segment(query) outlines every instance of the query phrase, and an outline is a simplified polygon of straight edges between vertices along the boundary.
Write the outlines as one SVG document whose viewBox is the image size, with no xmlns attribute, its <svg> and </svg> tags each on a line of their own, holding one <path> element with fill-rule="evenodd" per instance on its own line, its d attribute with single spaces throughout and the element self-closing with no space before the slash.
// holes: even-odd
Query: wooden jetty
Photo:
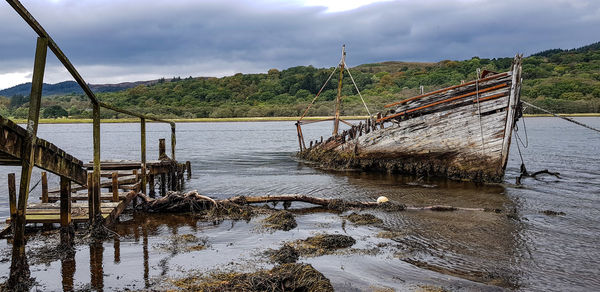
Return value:
<svg viewBox="0 0 600 292">
<path fill-rule="evenodd" d="M 70 245 L 72 241 L 71 223 L 87 220 L 93 229 L 105 223 L 113 223 L 139 190 L 145 194 L 149 181 L 151 196 L 154 191 L 154 180 L 157 175 L 161 182 L 161 193 L 165 193 L 166 189 L 175 190 L 181 187 L 183 178 L 182 172 L 185 168 L 190 169 L 189 164 L 177 164 L 175 153 L 176 143 L 176 126 L 174 122 L 122 109 L 100 101 L 61 49 L 40 24 L 18 0 L 7 0 L 8 4 L 13 8 L 38 36 L 37 40 L 27 123 L 25 129 L 5 118 L 0 116 L 0 165 L 21 165 L 20 181 L 17 186 L 14 173 L 8 175 L 9 186 L 10 224 L 13 235 L 13 244 L 10 276 L 7 285 L 18 290 L 21 284 L 28 282 L 30 273 L 25 254 L 25 227 L 27 223 L 61 223 L 61 244 Z M 55 145 L 37 137 L 42 93 L 42 87 L 48 49 L 53 53 L 80 86 L 91 103 L 93 126 L 93 162 L 86 165 Z M 139 161 L 100 161 L 100 147 L 101 109 L 114 111 L 139 118 L 140 124 L 140 142 L 141 148 Z M 165 150 L 165 139 L 160 140 L 160 161 L 147 162 L 146 157 L 146 121 L 150 121 L 169 124 L 171 129 L 171 156 L 167 157 Z M 47 173 L 42 174 L 42 202 L 38 204 L 28 204 L 32 170 L 34 165 L 60 177 L 60 188 L 51 192 L 47 185 Z M 102 192 L 102 188 L 108 189 L 109 196 Z M 131 174 L 121 173 L 130 170 Z"/>
</svg>

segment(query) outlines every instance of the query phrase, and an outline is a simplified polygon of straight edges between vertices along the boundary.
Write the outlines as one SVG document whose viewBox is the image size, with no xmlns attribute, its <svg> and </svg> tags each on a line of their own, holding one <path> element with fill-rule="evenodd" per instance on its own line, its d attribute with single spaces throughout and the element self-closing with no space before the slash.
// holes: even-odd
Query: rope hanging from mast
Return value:
<svg viewBox="0 0 600 292">
<path fill-rule="evenodd" d="M 334 74 L 341 63 L 341 60 L 340 62 L 333 70 L 326 81 L 325 82 L 311 102 L 307 107 L 302 115 L 298 121 L 300 121 L 304 118 L 308 111 L 322 92 Z"/>
<path fill-rule="evenodd" d="M 310 109 L 314 104 L 335 73 L 339 68 L 343 68 L 347 71 L 354 86 L 370 118 L 372 115 L 359 89 L 345 61 L 344 56 L 342 56 L 341 60 L 333 70 L 316 95 L 311 102 L 307 107 L 301 116 L 298 121 L 302 121 Z"/>
<path fill-rule="evenodd" d="M 344 63 L 346 69 L 350 77 L 359 96 L 360 97 L 363 104 L 370 118 L 372 116 L 370 111 L 367 106 L 356 83 L 353 78 L 349 69 L 348 70 L 348 66 Z"/>
</svg>

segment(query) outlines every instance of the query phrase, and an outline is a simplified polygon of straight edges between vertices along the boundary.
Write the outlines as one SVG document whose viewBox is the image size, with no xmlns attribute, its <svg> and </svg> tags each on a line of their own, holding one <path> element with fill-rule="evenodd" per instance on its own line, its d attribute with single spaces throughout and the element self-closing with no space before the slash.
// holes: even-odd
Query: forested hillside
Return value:
<svg viewBox="0 0 600 292">
<path fill-rule="evenodd" d="M 152 85 L 141 85 L 122 91 L 98 94 L 99 99 L 121 107 L 172 118 L 219 117 L 298 116 L 313 98 L 330 74 L 333 68 L 318 69 L 311 66 L 299 66 L 280 71 L 274 68 L 263 74 L 241 74 L 220 78 L 193 78 L 162 80 Z M 571 50 L 548 50 L 525 58 L 523 65 L 524 84 L 522 90 L 523 99 L 555 112 L 566 113 L 600 113 L 600 42 L 584 47 Z M 427 63 L 388 62 L 361 65 L 350 69 L 353 76 L 371 111 L 380 111 L 384 104 L 418 94 L 420 85 L 427 91 L 474 79 L 478 68 L 499 72 L 509 69 L 513 58 L 486 59 L 474 57 L 470 60 Z M 88 100 L 79 93 L 48 98 L 44 98 L 42 116 L 49 117 L 67 115 L 74 117 L 90 117 L 90 108 Z M 361 115 L 366 113 L 349 76 L 345 73 L 343 83 L 343 115 Z M 309 115 L 322 116 L 332 114 L 337 85 L 337 73 L 325 88 Z M 25 118 L 28 97 L 19 95 L 0 97 L 0 115 Z M 121 117 L 112 112 L 103 111 L 103 117 Z"/>
</svg>

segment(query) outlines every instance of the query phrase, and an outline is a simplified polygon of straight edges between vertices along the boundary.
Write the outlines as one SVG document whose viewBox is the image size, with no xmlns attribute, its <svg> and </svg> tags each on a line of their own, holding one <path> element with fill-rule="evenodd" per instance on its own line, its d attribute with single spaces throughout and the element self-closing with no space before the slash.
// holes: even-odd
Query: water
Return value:
<svg viewBox="0 0 600 292">
<path fill-rule="evenodd" d="M 322 232 L 347 234 L 357 239 L 356 252 L 301 259 L 325 274 L 338 290 L 370 290 L 387 287 L 411 291 L 422 286 L 444 287 L 451 290 L 474 290 L 575 291 L 600 289 L 600 250 L 597 243 L 600 233 L 600 135 L 555 118 L 526 118 L 529 147 L 521 150 L 529 172 L 545 169 L 560 173 L 560 178 L 545 176 L 525 179 L 523 188 L 512 184 L 519 171 L 520 161 L 514 140 L 504 185 L 483 185 L 443 180 L 420 180 L 412 177 L 375 173 L 322 171 L 294 160 L 292 155 L 298 146 L 293 122 L 221 123 L 183 123 L 177 125 L 177 158 L 192 162 L 193 178 L 185 183 L 188 190 L 196 189 L 205 195 L 222 198 L 238 195 L 258 195 L 298 193 L 330 198 L 341 197 L 352 200 L 373 200 L 382 195 L 409 205 L 421 206 L 435 204 L 500 209 L 517 214 L 512 218 L 491 212 L 435 212 L 413 211 L 394 213 L 370 212 L 384 220 L 384 228 L 346 224 L 338 214 L 315 212 L 296 213 L 299 228 L 288 232 L 264 230 L 259 217 L 248 221 L 225 221 L 219 224 L 198 221 L 192 216 L 128 214 L 115 229 L 120 238 L 97 244 L 77 244 L 75 260 L 44 257 L 44 250 L 53 247 L 57 237 L 42 233 L 31 237 L 28 243 L 32 275 L 38 282 L 37 289 L 56 291 L 72 285 L 76 289 L 108 290 L 142 289 L 166 277 L 185 276 L 192 271 L 249 270 L 271 266 L 262 254 L 267 248 L 279 248 L 283 242 L 301 239 Z M 39 135 L 84 161 L 91 161 L 91 124 L 40 125 Z M 139 156 L 139 124 L 104 124 L 102 128 L 102 159 L 131 159 Z M 158 139 L 170 137 L 168 125 L 150 123 L 147 127 L 148 159 L 156 159 L 158 155 Z M 207 241 L 207 249 L 191 251 L 175 239 L 186 233 Z M 10 241 L 0 241 L 0 275 L 6 280 L 10 265 Z M 306 138 L 327 137 L 331 129 L 330 122 L 304 126 L 303 130 Z M 6 183 L 0 183 L 0 216 L 5 218 L 9 215 Z M 18 167 L 1 167 L 0 179 L 5 182 L 8 172 L 20 173 Z M 583 122 L 600 128 L 600 118 L 578 118 Z M 542 214 L 543 209 L 565 212 L 565 216 L 550 216 Z M 58 185 L 58 178 L 49 175 L 51 188 Z M 34 201 L 40 195 L 38 186 L 30 197 Z M 39 171 L 33 171 L 33 184 L 40 178 Z M 520 134 L 524 141 L 524 128 L 520 121 Z M 294 203 L 294 209 L 307 206 Z"/>
</svg>

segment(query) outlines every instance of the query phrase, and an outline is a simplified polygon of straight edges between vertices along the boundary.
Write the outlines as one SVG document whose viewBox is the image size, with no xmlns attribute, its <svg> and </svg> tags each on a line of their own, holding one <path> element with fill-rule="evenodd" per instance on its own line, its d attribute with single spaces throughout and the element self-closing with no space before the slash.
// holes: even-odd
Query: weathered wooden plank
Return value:
<svg viewBox="0 0 600 292">
<path fill-rule="evenodd" d="M 115 223 L 117 219 L 120 215 L 126 208 L 130 204 L 137 194 L 137 193 L 132 191 L 132 192 L 127 193 L 127 194 L 125 198 L 116 208 L 112 209 L 111 213 L 106 218 L 105 224 L 107 225 L 111 225 Z"/>
<path fill-rule="evenodd" d="M 60 221 L 60 214 L 50 214 L 34 215 L 36 214 L 29 215 L 29 213 L 26 217 L 26 222 L 29 223 L 59 223 Z M 72 217 L 72 222 L 80 223 L 88 221 L 89 219 L 87 214 L 83 215 L 77 215 Z M 111 214 L 101 214 L 102 218 L 106 218 Z M 10 219 L 7 219 L 7 223 L 10 223 Z"/>
<path fill-rule="evenodd" d="M 60 209 L 60 204 L 58 203 L 30 203 L 32 204 L 28 204 L 27 208 L 28 210 L 33 209 Z M 101 208 L 113 208 L 117 207 L 120 202 L 102 202 L 101 204 Z M 86 201 L 81 203 L 72 203 L 71 205 L 72 209 L 82 208 L 87 209 L 88 205 Z M 123 197 L 125 197 L 126 193 L 124 193 Z"/>
</svg>

